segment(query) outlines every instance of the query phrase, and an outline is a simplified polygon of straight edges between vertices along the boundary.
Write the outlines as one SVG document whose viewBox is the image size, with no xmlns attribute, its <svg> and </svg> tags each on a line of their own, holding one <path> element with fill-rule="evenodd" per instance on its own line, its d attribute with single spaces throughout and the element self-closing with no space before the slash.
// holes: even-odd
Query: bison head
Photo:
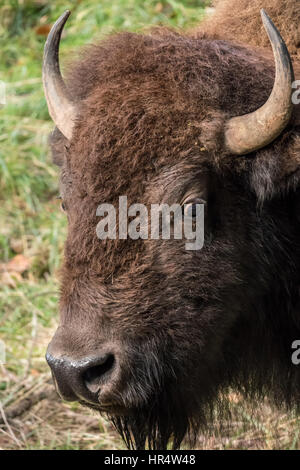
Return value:
<svg viewBox="0 0 300 470">
<path fill-rule="evenodd" d="M 278 402 L 296 403 L 299 398 L 299 373 L 291 362 L 291 344 L 300 334 L 299 317 L 295 313 L 299 299 L 299 262 L 300 258 L 298 200 L 300 138 L 297 115 L 292 103 L 293 70 L 287 50 L 276 28 L 263 11 L 262 17 L 272 45 L 276 64 L 275 82 L 273 60 L 268 54 L 203 35 L 190 36 L 159 30 L 149 34 L 119 34 L 87 48 L 71 68 L 65 83 L 59 70 L 58 53 L 61 31 L 70 13 L 66 12 L 55 24 L 46 43 L 43 73 L 44 87 L 50 113 L 56 125 L 50 141 L 54 159 L 61 169 L 60 189 L 69 225 L 62 274 L 59 327 L 49 346 L 47 356 L 58 392 L 66 400 L 74 400 L 108 414 L 130 447 L 165 448 L 170 437 L 176 449 L 188 432 L 192 436 L 214 416 L 225 409 L 227 391 L 231 386 L 251 396 L 269 396 Z M 193 209 L 200 199 L 205 205 L 205 240 L 202 250 L 186 250 L 184 239 L 99 240 L 96 233 L 98 204 L 109 203 L 117 207 L 121 195 L 127 195 L 128 203 L 159 204 L 186 204 Z"/>
</svg>

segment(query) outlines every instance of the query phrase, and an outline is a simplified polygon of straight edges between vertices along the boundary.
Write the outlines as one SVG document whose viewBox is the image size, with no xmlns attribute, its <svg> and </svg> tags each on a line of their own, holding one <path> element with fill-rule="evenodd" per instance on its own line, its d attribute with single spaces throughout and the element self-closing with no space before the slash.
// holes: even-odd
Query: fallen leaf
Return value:
<svg viewBox="0 0 300 470">
<path fill-rule="evenodd" d="M 18 254 L 7 263 L 4 263 L 0 264 L 0 271 L 3 272 L 10 272 L 19 273 L 21 274 L 26 271 L 29 270 L 31 264 L 31 260 L 25 256 L 21 254 Z"/>
<path fill-rule="evenodd" d="M 44 24 L 39 26 L 35 29 L 35 33 L 38 35 L 43 36 L 48 36 L 49 33 L 51 29 L 51 25 L 49 24 Z"/>
</svg>

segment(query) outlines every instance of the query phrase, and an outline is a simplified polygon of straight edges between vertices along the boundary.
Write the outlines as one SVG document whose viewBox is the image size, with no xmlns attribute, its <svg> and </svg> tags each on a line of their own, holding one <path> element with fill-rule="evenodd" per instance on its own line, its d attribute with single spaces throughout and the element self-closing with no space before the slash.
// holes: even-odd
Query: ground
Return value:
<svg viewBox="0 0 300 470">
<path fill-rule="evenodd" d="M 61 49 L 62 65 L 76 47 L 116 30 L 140 30 L 143 25 L 165 24 L 181 28 L 194 26 L 200 22 L 205 10 L 205 2 L 199 0 L 169 1 L 141 0 L 57 0 L 53 2 L 42 0 L 5 0 L 0 3 L 0 81 L 6 85 L 6 103 L 0 111 L 0 336 L 5 345 L 6 353 L 5 365 L 0 365 L 0 449 L 120 449 L 125 447 L 106 419 L 76 405 L 61 402 L 53 390 L 49 371 L 44 358 L 46 346 L 57 325 L 58 273 L 66 230 L 66 217 L 59 209 L 57 168 L 52 166 L 47 145 L 47 136 L 52 127 L 42 90 L 41 69 L 43 46 L 51 24 L 67 8 L 73 10 L 63 37 Z M 214 430 L 210 437 L 199 437 L 197 449 L 300 449 L 300 421 L 291 414 L 277 412 L 266 404 L 252 414 L 250 405 L 232 393 L 233 420 L 230 425 L 223 423 L 218 431 Z"/>
</svg>

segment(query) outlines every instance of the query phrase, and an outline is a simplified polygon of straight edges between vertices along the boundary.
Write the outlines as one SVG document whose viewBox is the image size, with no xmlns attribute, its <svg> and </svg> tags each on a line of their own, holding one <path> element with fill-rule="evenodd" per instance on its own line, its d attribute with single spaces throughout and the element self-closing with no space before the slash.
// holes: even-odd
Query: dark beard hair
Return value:
<svg viewBox="0 0 300 470">
<path fill-rule="evenodd" d="M 189 428 L 189 418 L 181 411 L 178 415 L 176 412 L 168 413 L 168 408 L 163 408 L 162 404 L 156 404 L 150 411 L 142 410 L 137 410 L 134 414 L 127 416 L 118 416 L 109 418 L 129 449 L 142 450 L 146 448 L 150 450 L 162 450 L 166 449 L 170 440 L 172 440 L 172 449 L 178 449 Z"/>
<path fill-rule="evenodd" d="M 221 372 L 213 378 L 206 375 L 202 381 L 202 390 L 196 387 L 195 381 L 188 382 L 187 374 L 184 381 L 188 386 L 180 386 L 178 382 L 166 381 L 163 388 L 143 405 L 134 409 L 127 416 L 107 416 L 110 420 L 128 448 L 134 450 L 154 450 L 179 449 L 183 442 L 189 448 L 193 448 L 200 433 L 206 435 L 212 432 L 219 432 L 231 422 L 238 412 L 232 405 L 230 398 L 232 390 L 239 394 L 241 398 L 247 401 L 247 412 L 252 415 L 265 398 L 270 405 L 286 411 L 300 413 L 299 397 L 297 376 L 293 376 L 285 365 L 277 365 L 278 369 L 270 367 L 272 357 L 275 363 L 276 354 L 271 350 L 269 357 L 261 357 L 261 363 L 257 363 L 257 353 L 251 349 L 242 358 L 238 358 L 239 370 L 233 376 L 228 370 L 221 383 Z M 238 415 L 238 419 L 243 419 L 243 415 Z M 204 390 L 203 384 L 206 380 L 206 386 Z"/>
<path fill-rule="evenodd" d="M 178 394 L 178 389 L 176 394 L 170 395 L 169 391 L 165 391 L 155 398 L 149 408 L 141 409 L 137 409 L 130 414 L 123 416 L 110 416 L 108 417 L 128 448 L 132 450 L 165 450 L 170 447 L 173 450 L 179 449 L 184 439 L 190 449 L 195 445 L 196 439 L 200 431 L 207 433 L 208 429 L 208 424 L 216 420 L 216 416 L 229 419 L 230 415 L 228 407 L 228 399 L 217 399 L 214 397 L 198 400 L 198 403 L 192 403 L 189 396 L 182 394 Z M 198 409 L 195 413 L 195 405 Z"/>
<path fill-rule="evenodd" d="M 228 417 L 228 394 L 222 386 L 223 375 L 217 366 L 214 372 L 199 373 L 197 366 L 197 355 L 192 353 L 189 361 L 181 360 L 180 355 L 173 355 L 172 362 L 167 357 L 167 351 L 171 351 L 171 345 L 164 341 L 165 347 L 163 351 L 156 349 L 154 344 L 147 343 L 148 351 L 144 343 L 143 350 L 135 349 L 135 363 L 140 365 L 132 372 L 133 376 L 127 381 L 128 387 L 126 395 L 115 397 L 122 401 L 128 411 L 126 415 L 107 416 L 129 449 L 136 450 L 148 449 L 152 450 L 179 449 L 184 438 L 189 447 L 193 447 L 200 431 L 207 432 L 209 423 L 213 422 L 217 416 Z M 141 384 L 140 377 L 147 377 L 146 381 Z M 203 384 L 199 390 L 199 383 Z"/>
</svg>

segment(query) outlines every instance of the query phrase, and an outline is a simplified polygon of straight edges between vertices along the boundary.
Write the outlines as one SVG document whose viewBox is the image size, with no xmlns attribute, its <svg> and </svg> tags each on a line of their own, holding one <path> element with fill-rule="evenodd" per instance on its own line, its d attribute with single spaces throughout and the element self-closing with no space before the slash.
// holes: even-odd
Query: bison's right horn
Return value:
<svg viewBox="0 0 300 470">
<path fill-rule="evenodd" d="M 293 107 L 292 98 L 292 86 L 294 79 L 293 66 L 286 46 L 274 24 L 263 9 L 261 12 L 263 23 L 269 37 L 274 53 L 276 68 L 275 82 L 270 96 L 266 103 L 254 112 L 240 116 L 232 118 L 228 120 L 225 135 L 226 146 L 233 154 L 240 155 L 246 154 L 262 148 L 270 143 L 278 137 L 288 124 L 291 116 Z"/>
<path fill-rule="evenodd" d="M 59 46 L 62 30 L 70 14 L 70 10 L 66 10 L 60 17 L 53 26 L 49 34 L 44 48 L 43 71 L 43 81 L 44 91 L 47 102 L 49 113 L 57 127 L 67 139 L 71 139 L 76 115 L 75 107 L 70 98 L 65 84 L 61 75 L 59 64 Z"/>
</svg>

